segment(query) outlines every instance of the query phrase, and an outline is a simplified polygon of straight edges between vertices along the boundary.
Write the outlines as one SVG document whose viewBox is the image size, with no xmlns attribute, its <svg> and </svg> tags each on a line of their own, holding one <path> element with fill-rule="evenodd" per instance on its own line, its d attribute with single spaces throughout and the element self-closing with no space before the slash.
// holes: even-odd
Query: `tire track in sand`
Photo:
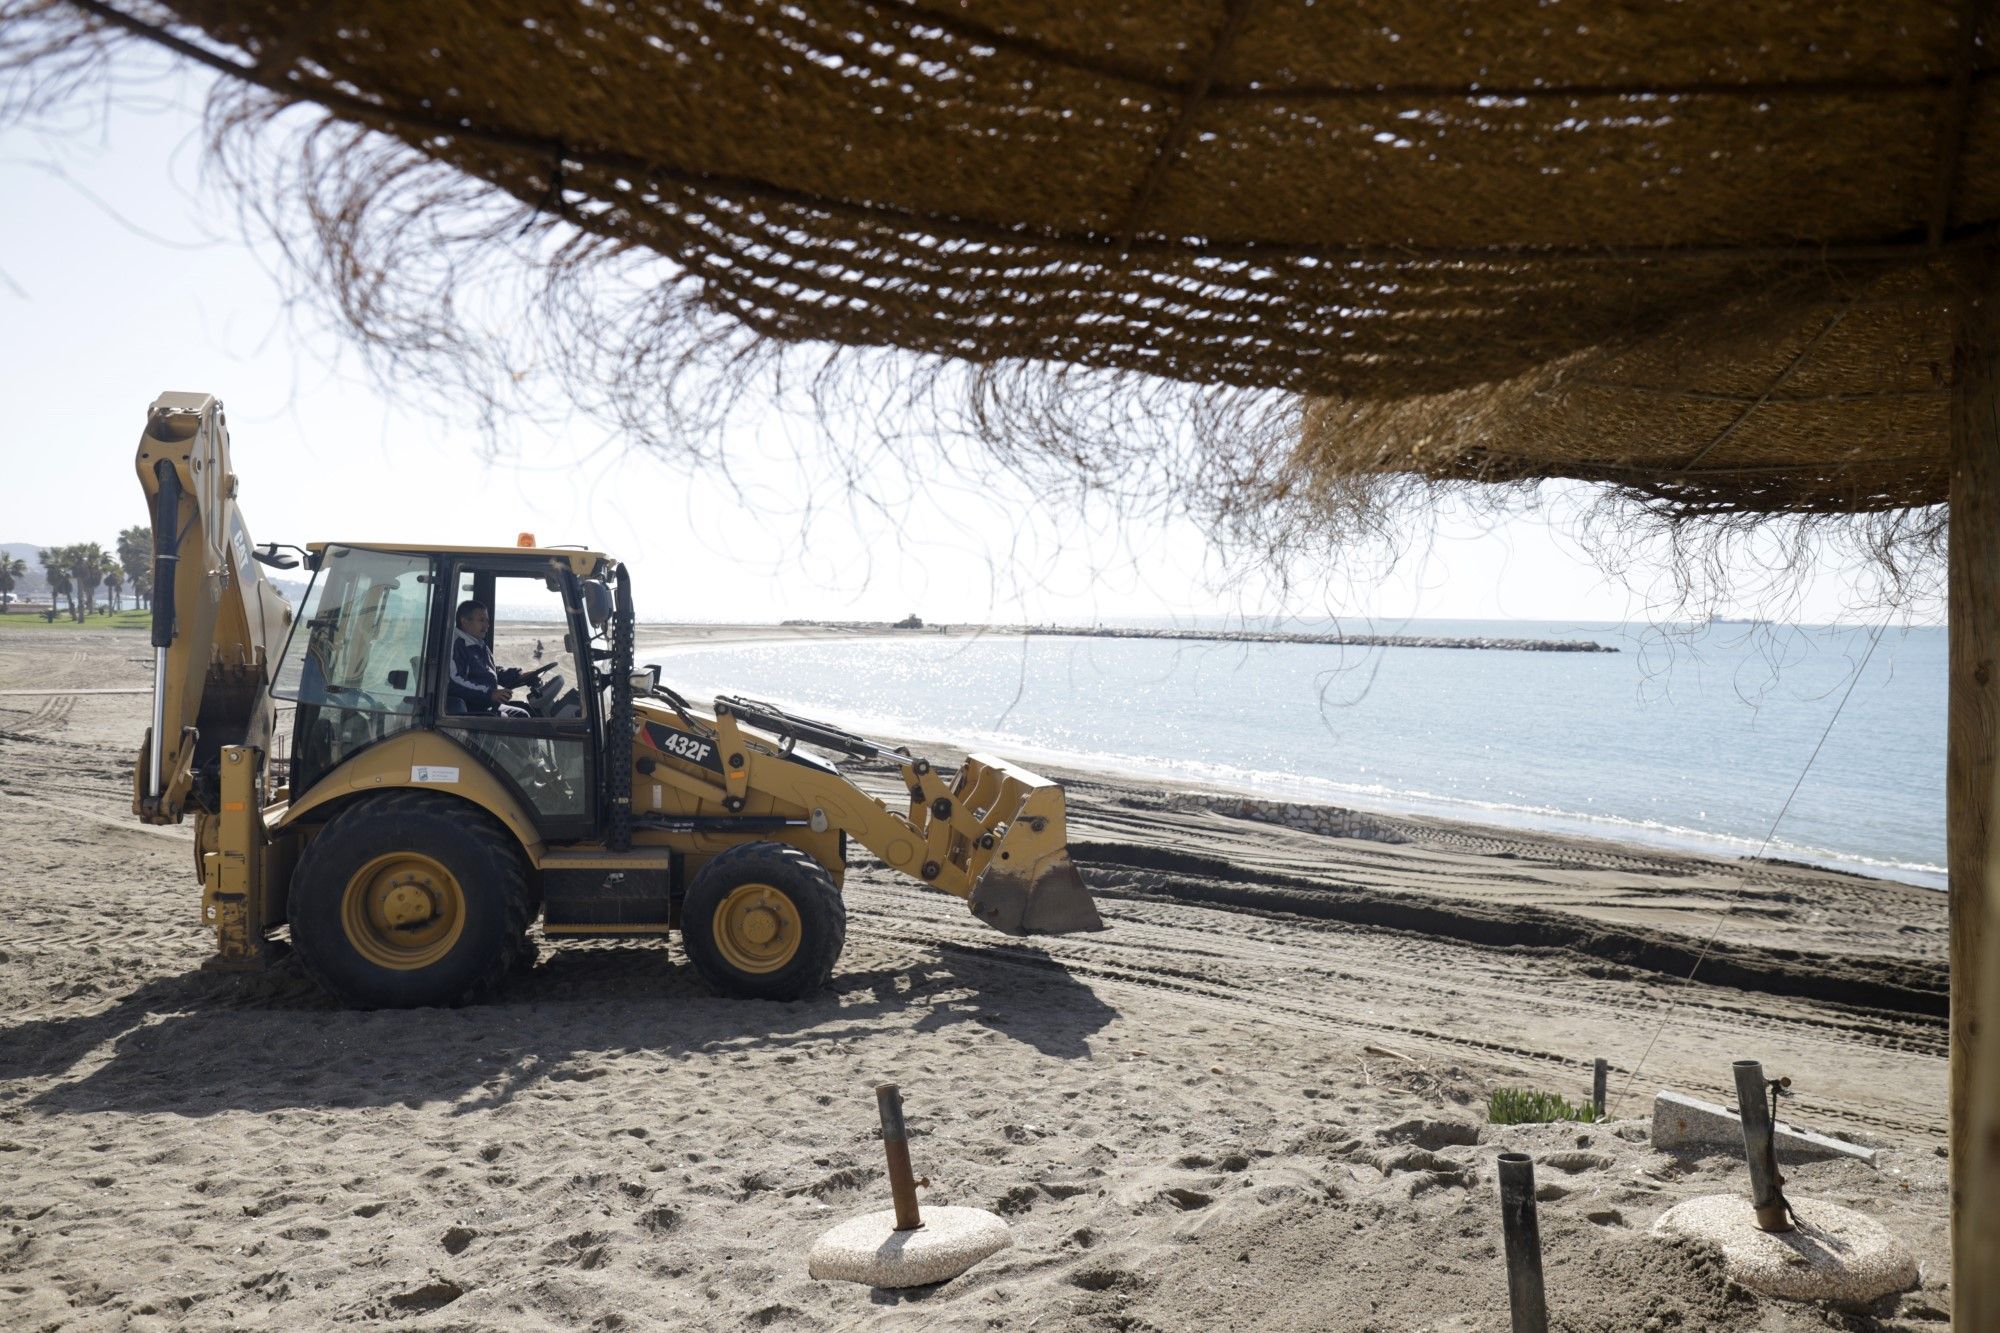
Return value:
<svg viewBox="0 0 2000 1333">
<path fill-rule="evenodd" d="M 34 734 L 63 730 L 78 697 L 73 693 L 55 693 L 46 697 L 37 708 L 14 726 L 15 734 Z M 88 655 L 83 649 L 77 648 L 55 674 L 66 678 L 71 672 L 87 665 Z"/>
<path fill-rule="evenodd" d="M 1044 974 L 1054 972 L 1136 994 L 1171 994 L 1177 1001 L 1260 1024 L 1277 1020 L 1325 1033 L 1426 1044 L 1527 1069 L 1558 1070 L 1582 1083 L 1591 1063 L 1577 1055 L 1425 1021 L 1427 1016 L 1510 1003 L 1547 1014 L 1553 1002 L 1577 1017 L 1577 1026 L 1611 1034 L 1619 1023 L 1643 1022 L 1653 1011 L 1633 1012 L 1627 982 L 1598 997 L 1588 977 L 1563 977 L 1555 996 L 1540 987 L 1501 993 L 1489 971 L 1463 988 L 1438 979 L 1463 973 L 1466 949 L 1440 942 L 1422 958 L 1387 957 L 1349 932 L 1324 944 L 1355 953 L 1346 966 L 1309 945 L 1275 944 L 1249 936 L 1232 912 L 1192 907 L 1151 920 L 1157 904 L 1142 905 L 1148 919 L 1118 918 L 1107 934 L 1057 937 L 1026 944 L 998 937 L 976 923 L 917 915 L 904 891 L 857 881 L 847 888 L 850 919 L 862 930 L 883 940 L 932 948 L 967 962 Z M 1938 1059 L 1936 1046 L 1902 1031 L 1824 1024 L 1819 1018 L 1729 1012 L 1688 1016 L 1703 1038 L 1725 1043 L 1751 1022 L 1781 1036 L 1794 1049 L 1866 1047 L 1890 1057 Z M 1815 1098 L 1812 1119 L 1898 1136 L 1943 1136 L 1942 1122 L 1897 1112 L 1906 1108 Z M 1613 1076 L 1630 1075 L 1630 1067 L 1613 1060 Z"/>
</svg>

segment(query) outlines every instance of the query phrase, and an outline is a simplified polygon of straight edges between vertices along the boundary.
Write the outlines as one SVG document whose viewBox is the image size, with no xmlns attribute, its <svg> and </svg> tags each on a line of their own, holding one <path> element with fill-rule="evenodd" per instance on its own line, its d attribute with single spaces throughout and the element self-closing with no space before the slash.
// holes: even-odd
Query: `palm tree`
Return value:
<svg viewBox="0 0 2000 1333">
<path fill-rule="evenodd" d="M 38 558 L 50 588 L 50 599 L 52 612 L 59 596 L 68 599 L 71 616 L 75 615 L 75 598 L 69 570 L 70 556 L 73 548 L 68 547 L 45 548 L 38 552 Z"/>
<path fill-rule="evenodd" d="M 150 605 L 153 555 L 151 526 L 134 526 L 120 531 L 116 539 L 117 557 L 124 569 L 135 600 Z"/>
<path fill-rule="evenodd" d="M 125 580 L 125 572 L 120 563 L 113 557 L 106 555 L 103 566 L 102 575 L 112 613 L 121 610 L 121 593 Z"/>
<path fill-rule="evenodd" d="M 95 595 L 104 578 L 104 567 L 109 557 L 97 542 L 77 544 L 64 549 L 70 554 L 70 571 L 74 585 L 82 597 L 82 611 L 75 616 L 80 623 L 95 608 Z"/>
<path fill-rule="evenodd" d="M 13 592 L 18 585 L 18 581 L 27 574 L 27 566 L 25 560 L 17 557 L 9 557 L 0 552 L 0 614 L 8 614 L 13 599 Z"/>
</svg>

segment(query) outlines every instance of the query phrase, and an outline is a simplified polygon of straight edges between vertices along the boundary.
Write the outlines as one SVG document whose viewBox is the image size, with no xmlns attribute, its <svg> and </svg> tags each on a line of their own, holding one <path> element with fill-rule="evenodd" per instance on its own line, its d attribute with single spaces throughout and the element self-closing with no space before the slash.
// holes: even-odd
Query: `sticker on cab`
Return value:
<svg viewBox="0 0 2000 1333">
<path fill-rule="evenodd" d="M 413 765 L 411 769 L 411 781 L 450 784 L 457 784 L 460 779 L 460 771 L 457 766 Z"/>
</svg>

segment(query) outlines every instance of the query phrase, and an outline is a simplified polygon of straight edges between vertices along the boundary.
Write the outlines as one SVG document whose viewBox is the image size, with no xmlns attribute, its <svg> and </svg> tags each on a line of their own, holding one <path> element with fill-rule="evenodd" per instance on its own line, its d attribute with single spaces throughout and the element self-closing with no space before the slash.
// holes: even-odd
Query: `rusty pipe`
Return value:
<svg viewBox="0 0 2000 1333">
<path fill-rule="evenodd" d="M 877 1085 L 876 1092 L 895 1213 L 895 1229 L 899 1231 L 915 1230 L 922 1226 L 916 1193 L 916 1184 L 910 1160 L 907 1131 L 899 1089 L 892 1083 Z"/>
</svg>

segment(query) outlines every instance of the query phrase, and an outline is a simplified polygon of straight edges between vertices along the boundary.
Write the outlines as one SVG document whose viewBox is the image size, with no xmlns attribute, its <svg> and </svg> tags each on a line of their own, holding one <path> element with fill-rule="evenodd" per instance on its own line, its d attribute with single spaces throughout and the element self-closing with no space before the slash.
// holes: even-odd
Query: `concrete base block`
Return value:
<svg viewBox="0 0 2000 1333">
<path fill-rule="evenodd" d="M 1740 1115 L 1726 1107 L 1664 1090 L 1655 1097 L 1650 1141 L 1657 1151 L 1679 1151 L 1701 1148 L 1714 1148 L 1742 1153 L 1744 1146 Z M 1876 1150 L 1800 1129 L 1778 1121 L 1774 1134 L 1776 1152 L 1781 1161 L 1844 1156 L 1875 1166 Z"/>
<path fill-rule="evenodd" d="M 1690 1198 L 1668 1210 L 1654 1225 L 1654 1234 L 1688 1236 L 1710 1241 L 1721 1248 L 1730 1277 L 1752 1291 L 1786 1299 L 1860 1305 L 1915 1285 L 1919 1276 L 1915 1256 L 1871 1218 L 1831 1203 L 1802 1197 L 1791 1200 L 1798 1224 L 1791 1232 L 1767 1233 L 1756 1227 L 1753 1207 L 1745 1194 Z"/>
<path fill-rule="evenodd" d="M 955 1278 L 982 1259 L 1011 1244 L 1008 1227 L 1000 1217 L 980 1209 L 928 1206 L 922 1208 L 923 1227 L 912 1231 L 896 1232 L 894 1210 L 871 1213 L 838 1225 L 815 1242 L 809 1257 L 809 1274 L 813 1279 L 846 1280 L 884 1288 L 902 1288 L 934 1284 Z"/>
</svg>

